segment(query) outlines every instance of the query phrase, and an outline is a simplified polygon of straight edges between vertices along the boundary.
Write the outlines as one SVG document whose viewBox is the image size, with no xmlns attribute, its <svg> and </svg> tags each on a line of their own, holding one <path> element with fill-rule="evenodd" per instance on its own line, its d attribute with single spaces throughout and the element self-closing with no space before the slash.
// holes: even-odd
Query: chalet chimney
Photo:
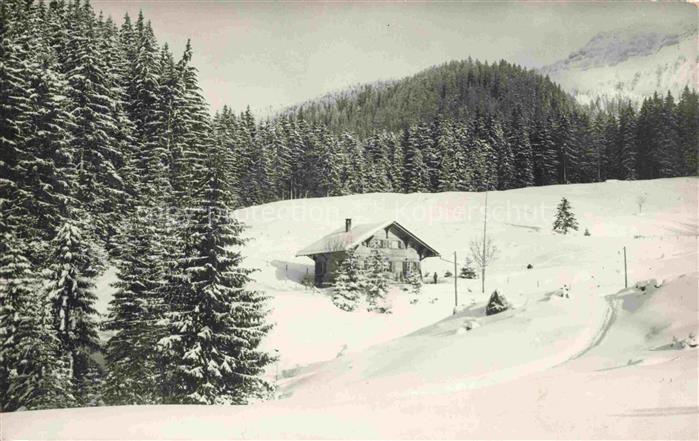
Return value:
<svg viewBox="0 0 699 441">
<path fill-rule="evenodd" d="M 351 230 L 352 224 L 352 219 L 350 218 L 346 218 L 345 221 L 345 231 L 348 232 Z"/>
</svg>

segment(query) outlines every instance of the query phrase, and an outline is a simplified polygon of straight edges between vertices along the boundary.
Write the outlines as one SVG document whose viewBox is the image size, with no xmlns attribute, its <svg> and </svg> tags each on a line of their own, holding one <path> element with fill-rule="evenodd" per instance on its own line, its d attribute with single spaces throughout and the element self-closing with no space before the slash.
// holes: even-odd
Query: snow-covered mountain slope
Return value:
<svg viewBox="0 0 699 441">
<path fill-rule="evenodd" d="M 608 98 L 621 97 L 630 98 L 637 101 L 656 92 L 664 95 L 669 89 L 676 98 L 685 86 L 697 88 L 697 41 L 698 36 L 696 26 L 672 31 L 664 31 L 644 29 L 626 29 L 613 32 L 604 32 L 595 36 L 584 46 L 571 54 L 565 59 L 539 69 L 540 73 L 547 75 L 584 104 L 598 97 Z"/>
<path fill-rule="evenodd" d="M 488 193 L 488 231 L 501 251 L 488 272 L 485 295 L 480 293 L 480 280 L 458 280 L 460 312 L 454 316 L 453 279 L 441 276 L 454 265 L 436 258 L 424 260 L 424 271 L 441 275 L 439 284 L 425 284 L 421 301 L 413 306 L 399 289 L 391 293 L 395 313 L 386 316 L 359 310 L 349 314 L 334 307 L 326 290 L 305 290 L 298 282 L 307 270 L 313 272 L 311 259 L 294 256 L 297 251 L 352 218 L 355 225 L 394 218 L 450 259 L 454 250 L 462 261 L 471 239 L 482 235 L 484 193 L 378 194 L 286 201 L 238 210 L 235 214 L 249 225 L 246 265 L 258 268 L 256 285 L 270 296 L 271 318 L 277 325 L 263 345 L 270 351 L 278 350 L 282 360 L 270 369 L 270 377 L 279 377 L 279 399 L 246 407 L 136 407 L 26 412 L 2 416 L 6 439 L 167 438 L 171 439 L 274 438 L 467 438 L 594 438 L 697 439 L 697 349 L 680 350 L 671 343 L 697 333 L 697 197 L 699 180 L 693 177 L 647 181 L 617 182 L 531 188 Z M 568 197 L 581 230 L 565 236 L 551 232 L 555 206 L 563 196 Z M 515 308 L 487 318 L 483 309 L 493 288 L 504 294 Z M 110 295 L 108 273 L 101 282 L 100 307 L 103 311 Z M 624 290 L 623 247 L 626 251 L 630 288 Z M 570 300 L 554 295 L 563 284 L 570 285 Z M 655 278 L 644 290 L 633 287 L 636 282 Z M 464 330 L 464 323 L 478 323 L 471 331 Z M 638 196 L 646 197 L 639 208 Z"/>
</svg>

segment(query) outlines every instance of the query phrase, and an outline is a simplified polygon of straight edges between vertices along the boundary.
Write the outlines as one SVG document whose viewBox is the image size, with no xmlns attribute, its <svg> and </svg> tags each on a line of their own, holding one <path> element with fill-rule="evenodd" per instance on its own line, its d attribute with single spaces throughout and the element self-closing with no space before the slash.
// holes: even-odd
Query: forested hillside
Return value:
<svg viewBox="0 0 699 441">
<path fill-rule="evenodd" d="M 432 122 L 438 115 L 448 116 L 456 120 L 468 120 L 478 113 L 498 113 L 509 116 L 515 107 L 521 106 L 526 117 L 531 119 L 536 111 L 545 116 L 552 112 L 571 108 L 574 102 L 560 87 L 533 71 L 502 61 L 490 64 L 469 59 L 462 61 L 454 61 L 427 69 L 415 75 L 396 81 L 362 85 L 295 106 L 284 112 L 287 116 L 299 117 L 310 123 L 321 123 L 335 132 L 349 131 L 363 138 L 378 130 L 399 132 L 415 124 Z"/>
<path fill-rule="evenodd" d="M 230 152 L 214 142 L 208 107 L 200 92 L 189 43 L 183 55 L 175 57 L 165 45 L 160 46 L 143 15 L 133 23 L 127 15 L 119 27 L 110 19 L 95 14 L 88 2 L 58 0 L 47 4 L 21 0 L 6 0 L 0 3 L 0 296 L 0 403 L 2 411 L 110 404 L 207 403 L 242 403 L 266 395 L 272 386 L 260 377 L 271 357 L 256 348 L 268 329 L 262 295 L 246 288 L 251 270 L 241 267 L 242 226 L 228 214 L 236 199 L 229 178 L 234 162 Z M 102 320 L 94 310 L 96 277 L 108 266 L 116 266 L 118 277 L 109 315 Z M 105 354 L 106 366 L 94 362 L 96 352 Z M 97 337 L 100 330 L 108 331 L 106 344 Z"/>
<path fill-rule="evenodd" d="M 680 97 L 656 94 L 645 99 L 640 108 L 625 100 L 616 100 L 605 105 L 580 106 L 551 82 L 537 74 L 503 62 L 491 65 L 467 61 L 449 63 L 397 82 L 363 86 L 301 105 L 271 120 L 256 123 L 249 111 L 239 115 L 226 108 L 216 115 L 214 123 L 219 142 L 233 152 L 239 166 L 233 178 L 247 189 L 238 202 L 245 206 L 280 199 L 372 192 L 419 192 L 500 190 L 538 185 L 602 181 L 608 179 L 648 179 L 696 174 L 699 118 L 699 101 L 696 91 L 685 88 Z"/>
</svg>

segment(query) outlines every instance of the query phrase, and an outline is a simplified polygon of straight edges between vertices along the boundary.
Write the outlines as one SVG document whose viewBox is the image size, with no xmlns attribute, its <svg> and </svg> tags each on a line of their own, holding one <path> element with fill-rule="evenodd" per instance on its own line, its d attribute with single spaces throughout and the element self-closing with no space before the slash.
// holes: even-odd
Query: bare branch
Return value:
<svg viewBox="0 0 699 441">
<path fill-rule="evenodd" d="M 498 253 L 498 249 L 491 237 L 486 238 L 485 248 L 483 245 L 483 239 L 475 239 L 470 242 L 470 251 L 472 259 L 477 266 L 482 269 L 488 266 L 496 257 Z"/>
</svg>

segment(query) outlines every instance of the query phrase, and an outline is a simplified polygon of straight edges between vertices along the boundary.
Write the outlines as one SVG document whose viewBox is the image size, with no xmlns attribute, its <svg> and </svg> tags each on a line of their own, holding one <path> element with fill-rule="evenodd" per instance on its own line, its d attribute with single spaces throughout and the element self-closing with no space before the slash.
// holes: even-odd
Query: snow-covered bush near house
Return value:
<svg viewBox="0 0 699 441">
<path fill-rule="evenodd" d="M 477 277 L 476 271 L 473 267 L 473 263 L 471 259 L 470 258 L 466 258 L 465 264 L 461 268 L 460 272 L 459 277 L 466 279 L 476 279 Z"/>
</svg>

